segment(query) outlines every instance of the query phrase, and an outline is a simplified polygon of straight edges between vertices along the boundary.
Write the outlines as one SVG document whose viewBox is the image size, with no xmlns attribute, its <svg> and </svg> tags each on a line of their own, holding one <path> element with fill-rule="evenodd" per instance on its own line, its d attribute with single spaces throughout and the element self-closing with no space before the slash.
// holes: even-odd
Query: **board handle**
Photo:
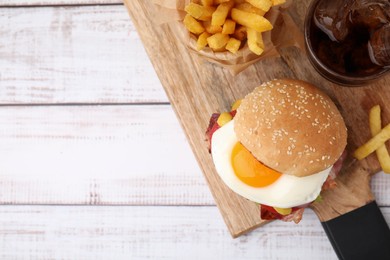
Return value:
<svg viewBox="0 0 390 260">
<path fill-rule="evenodd" d="M 375 201 L 374 201 L 345 214 L 328 221 L 322 222 L 322 224 L 329 239 L 339 259 L 346 260 L 365 260 L 369 259 L 382 260 L 390 260 L 390 230 L 380 210 Z"/>
</svg>

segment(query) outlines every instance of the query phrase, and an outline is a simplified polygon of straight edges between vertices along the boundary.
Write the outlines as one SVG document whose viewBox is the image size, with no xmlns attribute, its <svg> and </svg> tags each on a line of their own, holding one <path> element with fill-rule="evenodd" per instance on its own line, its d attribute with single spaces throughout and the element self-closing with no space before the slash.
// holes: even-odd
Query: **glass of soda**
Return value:
<svg viewBox="0 0 390 260">
<path fill-rule="evenodd" d="M 390 1 L 386 0 L 314 0 L 308 10 L 305 21 L 305 42 L 309 60 L 317 71 L 324 77 L 331 81 L 342 85 L 351 86 L 359 86 L 373 81 L 384 75 L 390 71 Z"/>
</svg>

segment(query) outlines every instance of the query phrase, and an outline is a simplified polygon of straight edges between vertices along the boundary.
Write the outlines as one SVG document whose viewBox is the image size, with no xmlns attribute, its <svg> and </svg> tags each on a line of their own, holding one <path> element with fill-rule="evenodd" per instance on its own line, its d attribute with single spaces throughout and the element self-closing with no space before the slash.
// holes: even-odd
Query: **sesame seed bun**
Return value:
<svg viewBox="0 0 390 260">
<path fill-rule="evenodd" d="M 334 164 L 341 155 L 346 146 L 347 132 L 344 121 L 336 106 L 328 96 L 313 85 L 302 81 L 289 79 L 271 81 L 261 85 L 243 99 L 235 117 L 235 132 L 240 142 L 260 161 L 269 167 L 282 173 L 297 176 L 306 176 L 314 174 L 328 168 Z"/>
</svg>

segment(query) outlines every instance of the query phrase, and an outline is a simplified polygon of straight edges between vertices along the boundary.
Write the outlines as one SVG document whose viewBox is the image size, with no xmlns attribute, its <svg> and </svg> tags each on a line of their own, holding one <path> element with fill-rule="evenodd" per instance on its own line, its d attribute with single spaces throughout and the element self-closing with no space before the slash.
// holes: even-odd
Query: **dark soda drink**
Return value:
<svg viewBox="0 0 390 260">
<path fill-rule="evenodd" d="M 305 33 L 306 41 L 310 41 L 310 47 L 316 58 L 322 62 L 322 65 L 338 74 L 353 78 L 354 77 L 365 77 L 380 73 L 390 68 L 390 0 L 346 0 L 344 1 L 326 0 L 317 1 L 312 9 Z"/>
</svg>

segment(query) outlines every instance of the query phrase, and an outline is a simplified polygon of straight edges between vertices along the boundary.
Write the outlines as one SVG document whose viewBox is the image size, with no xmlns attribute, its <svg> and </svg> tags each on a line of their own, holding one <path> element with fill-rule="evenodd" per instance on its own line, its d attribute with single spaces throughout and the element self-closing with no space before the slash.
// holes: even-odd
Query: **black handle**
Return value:
<svg viewBox="0 0 390 260">
<path fill-rule="evenodd" d="M 373 202 L 333 219 L 322 223 L 326 233 L 339 259 L 346 260 L 366 260 L 370 259 L 381 260 L 390 260 L 390 230 L 380 210 L 375 201 Z"/>
</svg>

